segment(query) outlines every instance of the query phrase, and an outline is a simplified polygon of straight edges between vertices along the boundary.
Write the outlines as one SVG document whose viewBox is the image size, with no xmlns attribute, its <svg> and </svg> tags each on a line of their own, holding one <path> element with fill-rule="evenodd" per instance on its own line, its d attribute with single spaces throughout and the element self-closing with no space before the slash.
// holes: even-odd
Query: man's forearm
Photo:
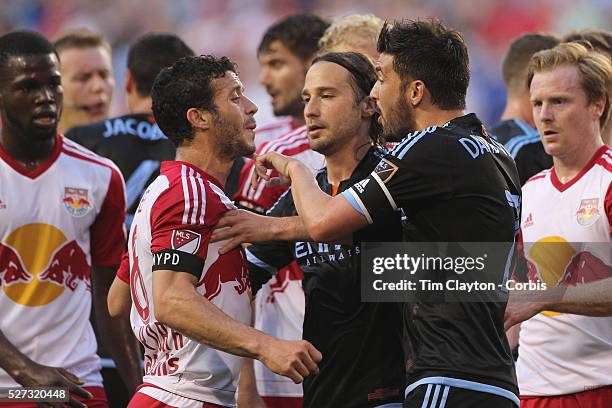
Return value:
<svg viewBox="0 0 612 408">
<path fill-rule="evenodd" d="M 196 292 L 194 287 L 182 287 L 162 290 L 155 302 L 156 314 L 156 319 L 169 326 L 186 336 L 196 341 L 217 349 L 236 355 L 253 358 L 259 358 L 261 347 L 271 338 L 263 333 L 237 321 L 231 318 L 213 304 Z M 158 298 L 161 302 L 157 302 Z"/>
<path fill-rule="evenodd" d="M 26 355 L 22 353 L 8 340 L 4 334 L 0 331 L 0 367 L 6 371 L 12 378 L 19 382 L 19 377 L 22 372 L 24 372 L 27 367 L 32 361 Z"/>
<path fill-rule="evenodd" d="M 327 209 L 332 197 L 322 191 L 318 185 L 310 170 L 299 162 L 291 162 L 288 169 L 292 185 L 292 192 L 295 205 L 298 213 L 308 234 L 312 236 L 312 230 L 316 228 L 319 223 L 324 223 Z"/>
<path fill-rule="evenodd" d="M 297 216 L 292 217 L 268 217 L 270 223 L 270 227 L 273 232 L 271 240 L 282 241 L 287 241 L 291 242 L 296 241 L 310 241 L 311 239 L 301 217 Z"/>
</svg>

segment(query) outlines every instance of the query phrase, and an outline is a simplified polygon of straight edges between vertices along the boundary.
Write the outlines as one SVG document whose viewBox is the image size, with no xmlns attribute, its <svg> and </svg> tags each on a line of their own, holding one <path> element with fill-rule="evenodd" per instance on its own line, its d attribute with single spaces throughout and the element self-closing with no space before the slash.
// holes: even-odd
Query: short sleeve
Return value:
<svg viewBox="0 0 612 408">
<path fill-rule="evenodd" d="M 214 193 L 210 191 L 206 180 L 196 175 L 188 175 L 181 178 L 178 183 L 172 185 L 158 197 L 151 209 L 151 252 L 153 256 L 153 270 L 164 269 L 190 273 L 199 278 L 202 272 L 213 227 L 226 209 L 219 200 L 214 200 Z"/>
<path fill-rule="evenodd" d="M 116 273 L 116 277 L 125 283 L 129 285 L 130 283 L 130 273 L 129 256 L 127 251 L 125 251 L 122 256 L 120 265 Z"/>
<path fill-rule="evenodd" d="M 369 177 L 357 183 L 342 193 L 345 199 L 358 211 L 365 216 L 369 223 L 373 223 L 391 216 L 399 208 L 407 208 L 452 194 L 453 183 L 447 158 L 447 151 L 446 138 L 433 134 L 424 133 L 420 139 L 418 135 L 406 139 L 395 147 L 393 151 L 381 160 Z"/>
<path fill-rule="evenodd" d="M 107 191 L 100 211 L 93 224 L 90 229 L 92 262 L 92 266 L 116 268 L 120 264 L 122 254 L 125 248 L 126 236 L 124 224 L 126 209 L 125 185 L 122 177 L 118 170 L 111 168 L 111 175 Z"/>
</svg>

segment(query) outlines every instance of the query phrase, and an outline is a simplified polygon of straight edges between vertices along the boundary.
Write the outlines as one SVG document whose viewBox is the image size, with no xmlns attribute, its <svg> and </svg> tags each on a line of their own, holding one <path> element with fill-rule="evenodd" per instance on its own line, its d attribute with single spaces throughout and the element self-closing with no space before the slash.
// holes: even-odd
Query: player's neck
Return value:
<svg viewBox="0 0 612 408">
<path fill-rule="evenodd" d="M 191 144 L 177 148 L 176 156 L 175 160 L 189 163 L 197 167 L 217 180 L 224 186 L 231 169 L 233 161 L 222 157 L 212 149 L 202 149 L 195 147 L 192 142 Z"/>
<path fill-rule="evenodd" d="M 293 116 L 292 117 L 292 126 L 294 129 L 302 126 L 305 125 L 305 119 L 302 113 L 301 115 Z"/>
<path fill-rule="evenodd" d="M 32 140 L 27 138 L 23 135 L 15 136 L 16 133 L 11 130 L 9 126 L 5 126 L 0 133 L 0 143 L 8 155 L 14 160 L 20 163 L 28 170 L 36 168 L 50 157 L 55 147 L 56 137 L 45 140 Z"/>
<path fill-rule="evenodd" d="M 131 114 L 152 114 L 152 101 L 151 97 L 134 97 L 128 100 L 128 109 Z"/>
<path fill-rule="evenodd" d="M 509 98 L 505 108 L 501 116 L 502 121 L 517 119 L 527 123 L 532 127 L 535 128 L 532 117 L 527 114 L 527 112 L 531 113 L 531 110 L 526 110 L 523 105 L 523 102 L 516 98 Z"/>
<path fill-rule="evenodd" d="M 326 157 L 327 177 L 330 184 L 336 185 L 345 180 L 348 180 L 359 163 L 367 153 L 372 144 L 367 134 L 352 138 L 349 144 L 338 151 Z"/>
<path fill-rule="evenodd" d="M 601 138 L 597 136 L 597 139 L 593 139 L 579 146 L 571 151 L 566 152 L 560 155 L 553 156 L 553 164 L 555 171 L 555 173 L 560 182 L 564 184 L 572 180 L 575 176 L 579 174 L 593 157 L 598 149 L 603 145 Z"/>
<path fill-rule="evenodd" d="M 453 119 L 465 115 L 465 110 L 442 110 L 435 108 L 431 109 L 421 110 L 418 115 L 415 115 L 416 129 L 425 129 L 431 126 L 441 126 Z"/>
</svg>

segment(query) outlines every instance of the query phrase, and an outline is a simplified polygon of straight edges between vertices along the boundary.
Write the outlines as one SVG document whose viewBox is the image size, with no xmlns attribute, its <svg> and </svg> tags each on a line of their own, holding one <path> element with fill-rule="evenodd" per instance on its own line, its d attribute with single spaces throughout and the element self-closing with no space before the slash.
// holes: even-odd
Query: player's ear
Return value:
<svg viewBox="0 0 612 408">
<path fill-rule="evenodd" d="M 606 99 L 607 98 L 603 97 L 596 100 L 594 100 L 590 105 L 590 109 L 592 113 L 593 117 L 599 121 L 601 116 L 603 115 L 606 105 Z"/>
<path fill-rule="evenodd" d="M 362 100 L 361 105 L 361 116 L 364 118 L 369 118 L 374 115 L 377 111 L 376 103 L 374 99 L 369 96 L 367 96 Z"/>
<path fill-rule="evenodd" d="M 423 100 L 426 94 L 426 88 L 424 82 L 420 80 L 415 80 L 410 83 L 406 88 L 405 95 L 404 95 L 408 103 L 410 103 L 412 107 L 418 106 Z"/>
<path fill-rule="evenodd" d="M 135 87 L 135 85 L 133 75 L 132 75 L 130 70 L 128 69 L 126 70 L 125 81 L 125 90 L 127 94 L 132 93 Z"/>
<path fill-rule="evenodd" d="M 187 119 L 192 126 L 194 130 L 204 131 L 209 129 L 212 121 L 212 116 L 210 112 L 206 110 L 195 108 L 189 108 L 186 113 Z"/>
</svg>

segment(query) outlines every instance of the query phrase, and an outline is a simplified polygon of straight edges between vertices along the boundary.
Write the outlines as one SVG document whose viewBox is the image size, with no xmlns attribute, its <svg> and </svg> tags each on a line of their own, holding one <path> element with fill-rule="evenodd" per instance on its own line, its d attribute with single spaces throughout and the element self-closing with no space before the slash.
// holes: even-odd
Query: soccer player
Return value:
<svg viewBox="0 0 612 408">
<path fill-rule="evenodd" d="M 377 67 L 379 78 L 371 93 L 379 108 L 384 132 L 390 141 L 404 139 L 377 167 L 370 176 L 333 198 L 322 192 L 308 170 L 299 161 L 271 153 L 257 158 L 258 175 L 267 179 L 266 168 L 273 167 L 282 175 L 291 179 L 292 194 L 301 222 L 312 239 L 318 242 L 333 242 L 372 223 L 380 223 L 400 209 L 408 216 L 403 224 L 405 240 L 417 242 L 514 242 L 519 216 L 520 190 L 518 176 L 511 157 L 502 146 L 489 138 L 484 127 L 474 114 L 464 114 L 465 99 L 469 78 L 467 49 L 460 34 L 432 21 L 401 21 L 384 26 L 379 38 L 378 49 L 381 54 Z M 404 317 L 411 348 L 405 406 L 436 406 L 440 404 L 456 407 L 492 406 L 509 407 L 519 404 L 512 356 L 503 329 L 504 302 L 464 302 L 442 303 L 410 302 L 405 304 Z M 268 228 L 287 232 L 297 227 L 290 219 L 281 218 L 279 223 L 269 222 Z M 497 278 L 502 281 L 502 267 Z M 480 147 L 473 150 L 471 141 Z"/>
<path fill-rule="evenodd" d="M 210 235 L 220 216 L 234 206 L 222 190 L 235 157 L 253 154 L 255 147 L 253 141 L 257 107 L 245 96 L 233 62 L 225 57 L 183 57 L 156 77 L 152 92 L 153 112 L 160 129 L 177 147 L 176 161 L 162 162 L 159 176 L 144 193 L 132 224 L 128 243 L 129 265 L 124 262 L 118 273 L 129 276 L 132 293 L 132 328 L 145 349 L 145 370 L 144 383 L 130 403 L 130 407 L 234 406 L 241 356 L 259 359 L 275 372 L 289 377 L 297 384 L 316 370 L 322 355 L 308 342 L 279 340 L 251 328 L 250 284 L 243 250 L 237 249 L 221 256 L 217 252 L 218 244 L 210 244 Z"/>
<path fill-rule="evenodd" d="M 135 344 L 131 350 L 125 339 L 132 337 L 127 320 L 111 320 L 106 309 L 106 295 L 125 244 L 125 192 L 121 174 L 111 161 L 98 156 L 57 133 L 57 129 L 63 96 L 59 60 L 51 43 L 39 34 L 27 31 L 16 31 L 0 37 L 0 111 L 3 124 L 0 141 L 0 305 L 2 311 L 0 345 L 0 387 L 30 387 L 55 386 L 67 387 L 74 393 L 71 399 L 72 406 L 84 406 L 75 399 L 92 398 L 86 402 L 91 407 L 106 407 L 107 403 L 100 373 L 100 359 L 96 354 L 97 344 L 89 319 L 92 302 L 102 340 L 115 359 L 127 359 L 137 351 Z M 135 360 L 131 358 L 135 371 L 139 368 Z"/>
<path fill-rule="evenodd" d="M 64 90 L 64 106 L 58 128 L 60 132 L 64 132 L 73 127 L 88 124 L 108 118 L 111 100 L 115 84 L 111 61 L 112 57 L 110 44 L 98 34 L 85 29 L 69 30 L 54 41 L 54 45 L 60 60 L 62 83 Z"/>
<path fill-rule="evenodd" d="M 599 52 L 611 59 L 612 59 L 612 32 L 599 29 L 585 29 L 585 30 L 570 33 L 561 39 L 564 42 L 581 42 L 585 41 L 590 43 L 594 47 L 595 51 Z M 602 138 L 605 144 L 612 147 L 612 121 L 608 121 L 607 125 L 601 132 Z"/>
<path fill-rule="evenodd" d="M 400 215 L 385 222 L 367 227 L 354 236 L 356 246 L 329 243 L 272 241 L 253 244 L 246 249 L 251 276 L 266 281 L 269 275 L 295 259 L 304 274 L 303 285 L 306 299 L 303 338 L 311 342 L 325 357 L 320 366 L 320 373 L 315 377 L 308 377 L 304 383 L 304 407 L 349 407 L 401 406 L 404 378 L 404 363 L 402 346 L 401 309 L 396 303 L 361 303 L 359 270 L 360 241 L 401 240 Z M 379 146 L 380 126 L 376 120 L 375 107 L 369 93 L 376 80 L 376 73 L 372 64 L 364 55 L 357 53 L 329 53 L 316 58 L 308 72 L 302 94 L 305 105 L 305 116 L 311 148 L 325 156 L 327 166 L 316 175 L 317 183 L 325 193 L 335 196 L 370 174 L 387 151 Z M 276 217 L 296 216 L 297 212 L 289 189 L 267 214 Z M 247 212 L 224 218 L 218 226 L 240 226 Z M 267 397 L 267 406 L 287 407 L 296 406 L 286 399 L 275 404 Z M 215 232 L 213 239 L 221 239 L 231 231 L 220 229 Z M 250 214 L 248 222 L 265 222 L 267 218 Z M 272 287 L 263 297 L 271 298 L 276 287 Z"/>
<path fill-rule="evenodd" d="M 194 55 L 193 51 L 175 34 L 165 33 L 148 33 L 137 39 L 130 47 L 128 52 L 125 88 L 129 114 L 70 129 L 66 134 L 67 137 L 101 155 L 110 159 L 119 167 L 126 181 L 128 212 L 126 225 L 128 229 L 144 190 L 159 173 L 159 166 L 162 161 L 173 160 L 175 156 L 175 148 L 171 141 L 161 132 L 154 120 L 151 104 L 151 89 L 156 76 L 164 68 L 171 65 L 180 58 Z"/>
<path fill-rule="evenodd" d="M 384 22 L 379 18 L 371 14 L 353 14 L 341 18 L 334 22 L 328 27 L 323 36 L 319 41 L 319 53 L 320 55 L 330 52 L 358 52 L 370 57 L 374 61 L 379 57 L 376 47 L 377 39 Z"/>
<path fill-rule="evenodd" d="M 553 169 L 543 171 L 530 179 L 524 186 L 522 225 L 521 229 L 525 255 L 530 264 L 530 279 L 546 283 L 548 287 L 575 285 L 567 296 L 579 293 L 581 285 L 607 278 L 608 288 L 612 271 L 612 150 L 602 142 L 600 131 L 604 127 L 609 116 L 612 87 L 612 66 L 609 59 L 576 43 L 563 43 L 553 49 L 536 53 L 529 65 L 528 78 L 534 118 L 547 153 L 553 157 Z M 608 406 L 612 396 L 612 374 L 609 369 L 612 364 L 612 320 L 611 313 L 610 303 L 596 301 L 602 296 L 595 296 L 587 302 L 565 301 L 549 303 L 518 302 L 509 304 L 506 318 L 514 323 L 534 316 L 521 324 L 519 358 L 517 364 L 517 373 L 521 396 L 521 407 L 532 408 L 581 407 L 602 408 Z"/>
<path fill-rule="evenodd" d="M 501 117 L 501 121 L 489 129 L 490 134 L 506 147 L 515 160 L 522 185 L 528 179 L 539 172 L 552 166 L 552 158 L 545 152 L 539 135 L 536 130 L 529 100 L 529 91 L 526 82 L 528 64 L 532 56 L 538 51 L 552 48 L 561 42 L 557 38 L 551 35 L 538 33 L 526 33 L 514 40 L 504 58 L 502 65 L 502 73 L 507 92 L 507 103 Z"/>
</svg>

